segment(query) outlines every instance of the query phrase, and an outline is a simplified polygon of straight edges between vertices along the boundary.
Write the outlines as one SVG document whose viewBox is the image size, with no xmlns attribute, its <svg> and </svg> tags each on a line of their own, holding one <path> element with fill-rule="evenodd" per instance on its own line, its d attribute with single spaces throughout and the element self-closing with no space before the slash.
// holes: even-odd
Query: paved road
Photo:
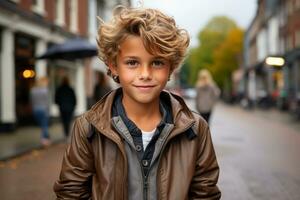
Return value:
<svg viewBox="0 0 300 200">
<path fill-rule="evenodd" d="M 212 118 L 211 129 L 213 139 L 221 169 L 219 186 L 223 193 L 222 200 L 300 200 L 300 194 L 300 124 L 295 122 L 286 114 L 280 114 L 277 110 L 265 111 L 247 111 L 243 110 L 239 107 L 228 107 L 223 104 L 219 104 L 216 108 Z"/>
<path fill-rule="evenodd" d="M 57 144 L 45 149 L 34 150 L 29 153 L 5 162 L 0 162 L 0 200 L 51 200 L 56 199 L 52 189 L 53 183 L 57 179 L 61 165 L 63 152 L 64 152 L 65 146 L 64 144 Z"/>
<path fill-rule="evenodd" d="M 300 152 L 300 125 L 293 122 L 288 116 L 280 114 L 276 111 L 246 111 L 238 107 L 230 107 L 220 103 L 213 114 L 212 118 L 211 131 L 221 170 L 219 185 L 223 194 L 222 200 L 300 200 L 300 161 L 298 153 Z M 37 150 L 30 153 L 9 161 L 0 163 L 0 195 L 3 200 L 55 199 L 52 190 L 52 185 L 58 176 L 63 152 L 66 146 L 62 144 L 58 144 L 44 150 Z M 192 101 L 189 106 L 193 107 Z"/>
</svg>

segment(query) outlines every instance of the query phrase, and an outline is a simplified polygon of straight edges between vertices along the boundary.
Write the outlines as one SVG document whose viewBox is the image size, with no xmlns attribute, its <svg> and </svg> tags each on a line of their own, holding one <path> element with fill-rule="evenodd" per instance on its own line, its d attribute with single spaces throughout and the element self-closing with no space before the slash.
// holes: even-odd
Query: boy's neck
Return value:
<svg viewBox="0 0 300 200">
<path fill-rule="evenodd" d="M 156 128 L 156 127 L 160 122 L 162 117 L 160 112 L 159 105 L 159 98 L 157 101 L 147 104 L 142 104 L 130 101 L 125 100 L 123 97 L 122 101 L 126 114 L 129 119 L 135 123 L 138 128 L 144 131 L 150 131 Z"/>
</svg>

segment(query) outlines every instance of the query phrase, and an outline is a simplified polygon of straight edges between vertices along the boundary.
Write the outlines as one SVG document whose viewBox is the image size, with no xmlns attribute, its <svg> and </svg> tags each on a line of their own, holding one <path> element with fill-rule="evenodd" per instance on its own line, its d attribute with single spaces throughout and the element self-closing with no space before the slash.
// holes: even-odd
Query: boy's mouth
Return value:
<svg viewBox="0 0 300 200">
<path fill-rule="evenodd" d="M 135 87 L 141 90 L 148 90 L 155 87 L 155 85 L 134 85 Z"/>
<path fill-rule="evenodd" d="M 140 88 L 151 88 L 155 86 L 156 85 L 135 85 L 135 87 Z"/>
</svg>

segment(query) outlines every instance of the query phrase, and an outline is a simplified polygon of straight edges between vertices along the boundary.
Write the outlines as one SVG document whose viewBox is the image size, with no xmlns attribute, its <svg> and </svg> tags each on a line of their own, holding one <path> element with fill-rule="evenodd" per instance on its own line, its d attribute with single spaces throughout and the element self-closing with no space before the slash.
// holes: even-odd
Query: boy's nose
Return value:
<svg viewBox="0 0 300 200">
<path fill-rule="evenodd" d="M 149 66 L 145 64 L 145 65 L 142 66 L 140 72 L 140 78 L 143 79 L 150 79 L 151 77 L 151 71 L 150 66 Z"/>
</svg>

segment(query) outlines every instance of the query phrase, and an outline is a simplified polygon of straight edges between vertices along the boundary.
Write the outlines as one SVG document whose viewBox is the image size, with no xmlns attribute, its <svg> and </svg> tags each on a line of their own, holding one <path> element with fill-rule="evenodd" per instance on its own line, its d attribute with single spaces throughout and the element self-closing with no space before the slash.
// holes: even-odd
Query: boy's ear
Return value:
<svg viewBox="0 0 300 200">
<path fill-rule="evenodd" d="M 108 62 L 107 64 L 109 68 L 112 73 L 112 75 L 117 75 L 117 72 L 116 67 L 112 62 Z"/>
</svg>

